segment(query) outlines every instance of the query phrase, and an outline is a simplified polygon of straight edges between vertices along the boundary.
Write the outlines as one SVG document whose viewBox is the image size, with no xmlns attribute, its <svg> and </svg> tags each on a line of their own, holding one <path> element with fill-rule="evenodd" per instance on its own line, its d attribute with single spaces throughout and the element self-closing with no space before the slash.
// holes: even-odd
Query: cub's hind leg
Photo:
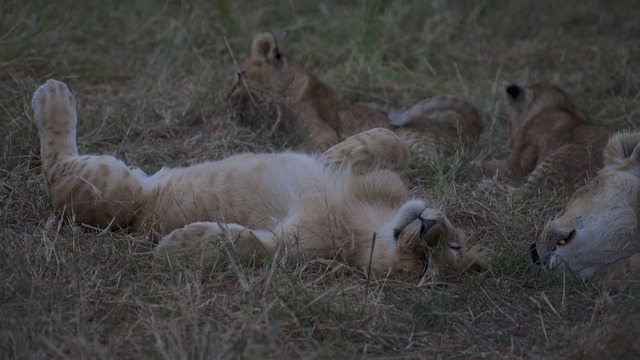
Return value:
<svg viewBox="0 0 640 360">
<path fill-rule="evenodd" d="M 408 149 L 404 142 L 393 132 L 387 129 L 379 128 L 375 128 L 352 136 L 326 150 L 320 157 L 320 161 L 339 166 L 351 165 L 354 172 L 359 173 L 365 173 L 377 169 L 386 169 L 398 172 L 405 170 L 408 166 L 410 161 L 410 154 Z"/>
<path fill-rule="evenodd" d="M 78 222 L 102 228 L 116 228 L 129 226 L 133 220 L 142 197 L 142 185 L 138 174 L 134 174 L 125 164 L 111 156 L 79 156 L 76 143 L 76 129 L 77 119 L 75 99 L 65 84 L 54 80 L 49 80 L 35 91 L 32 101 L 35 122 L 37 126 L 40 139 L 42 165 L 53 207 Z"/>
<path fill-rule="evenodd" d="M 225 224 L 213 222 L 195 222 L 173 231 L 159 241 L 155 254 L 160 255 L 167 251 L 183 250 L 196 251 L 205 258 L 213 257 L 225 248 L 244 263 L 260 262 L 268 255 L 274 253 L 278 246 L 277 236 L 266 230 L 251 230 L 237 224 Z"/>
</svg>

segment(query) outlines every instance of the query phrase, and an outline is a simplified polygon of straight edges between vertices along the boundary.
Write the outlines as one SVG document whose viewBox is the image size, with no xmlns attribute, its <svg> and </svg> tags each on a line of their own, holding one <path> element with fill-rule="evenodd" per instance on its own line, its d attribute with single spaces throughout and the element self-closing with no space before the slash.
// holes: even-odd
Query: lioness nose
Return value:
<svg viewBox="0 0 640 360">
<path fill-rule="evenodd" d="M 536 247 L 536 243 L 532 243 L 530 249 L 530 254 L 532 261 L 534 264 L 538 264 L 540 260 Z"/>
</svg>

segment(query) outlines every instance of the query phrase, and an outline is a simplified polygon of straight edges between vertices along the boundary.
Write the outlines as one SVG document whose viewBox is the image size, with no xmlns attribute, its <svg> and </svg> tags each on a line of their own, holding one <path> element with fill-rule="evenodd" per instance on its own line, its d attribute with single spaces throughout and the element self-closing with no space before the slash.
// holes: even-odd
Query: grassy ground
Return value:
<svg viewBox="0 0 640 360">
<path fill-rule="evenodd" d="M 277 2 L 258 4 L 251 1 L 31 1 L 7 0 L 0 2 L 0 338 L 0 358 L 558 358 L 621 358 L 639 356 L 638 294 L 618 298 L 616 307 L 603 311 L 595 287 L 567 277 L 541 275 L 528 259 L 528 246 L 547 219 L 560 209 L 569 194 L 532 191 L 517 197 L 482 190 L 477 184 L 487 177 L 475 164 L 507 155 L 502 82 L 552 82 L 566 89 L 594 120 L 631 130 L 638 127 L 640 103 L 640 22 L 633 2 L 593 1 L 369 1 Z M 416 193 L 444 206 L 453 221 L 492 253 L 490 269 L 449 282 L 417 286 L 415 279 L 368 279 L 360 270 L 321 261 L 283 265 L 276 263 L 257 268 L 219 266 L 215 264 L 158 264 L 153 258 L 149 241 L 127 232 L 108 233 L 62 223 L 53 215 L 40 168 L 38 139 L 29 104 L 31 93 L 49 77 L 68 82 L 79 103 L 79 145 L 82 152 L 109 153 L 151 173 L 165 165 L 182 165 L 242 151 L 275 150 L 279 145 L 229 121 L 223 100 L 234 71 L 233 61 L 246 55 L 254 34 L 269 30 L 278 36 L 282 50 L 312 70 L 347 101 L 373 102 L 386 107 L 403 106 L 433 94 L 456 93 L 467 96 L 484 111 L 487 128 L 474 149 L 433 163 L 415 162 L 406 178 Z"/>
</svg>

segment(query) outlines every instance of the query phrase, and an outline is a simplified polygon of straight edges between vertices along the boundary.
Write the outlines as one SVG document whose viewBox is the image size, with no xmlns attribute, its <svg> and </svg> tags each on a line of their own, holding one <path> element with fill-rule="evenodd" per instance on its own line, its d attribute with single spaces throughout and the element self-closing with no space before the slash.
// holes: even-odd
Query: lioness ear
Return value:
<svg viewBox="0 0 640 360">
<path fill-rule="evenodd" d="M 258 57 L 263 58 L 266 60 L 274 60 L 279 61 L 281 57 L 275 37 L 269 33 L 262 33 L 255 38 L 252 45 L 252 57 Z"/>
<path fill-rule="evenodd" d="M 610 138 L 603 152 L 604 163 L 605 167 L 613 167 L 627 171 L 634 167 L 640 168 L 640 133 L 619 133 Z"/>
<path fill-rule="evenodd" d="M 630 156 L 619 166 L 619 170 L 624 171 L 630 172 L 634 174 L 640 178 L 640 143 L 637 143 L 632 152 Z M 636 135 L 640 136 L 640 134 Z"/>
</svg>

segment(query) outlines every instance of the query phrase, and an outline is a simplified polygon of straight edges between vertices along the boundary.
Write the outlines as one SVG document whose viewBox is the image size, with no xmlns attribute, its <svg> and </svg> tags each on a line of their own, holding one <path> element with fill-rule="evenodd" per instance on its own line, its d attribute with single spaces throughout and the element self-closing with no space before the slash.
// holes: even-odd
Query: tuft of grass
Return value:
<svg viewBox="0 0 640 360">
<path fill-rule="evenodd" d="M 527 249 L 545 222 L 561 209 L 569 195 L 537 189 L 515 196 L 480 185 L 494 174 L 485 173 L 481 164 L 507 155 L 502 82 L 553 82 L 567 90 L 595 121 L 631 130 L 637 128 L 640 82 L 638 42 L 640 28 L 632 4 L 592 0 L 560 2 L 552 1 L 405 2 L 365 1 L 351 4 L 338 1 L 310 2 L 189 1 L 160 3 L 147 0 L 96 2 L 0 1 L 0 282 L 0 358 L 354 358 L 385 357 L 416 358 L 532 358 L 637 357 L 637 293 L 616 297 L 613 308 L 601 301 L 597 289 L 574 278 L 541 274 L 530 262 Z M 66 81 L 77 98 L 79 118 L 78 143 L 82 152 L 112 154 L 151 173 L 164 166 L 183 165 L 245 151 L 278 151 L 300 140 L 287 131 L 278 134 L 256 130 L 255 123 L 233 123 L 224 100 L 234 72 L 233 59 L 246 56 L 254 34 L 265 31 L 276 33 L 282 51 L 309 68 L 345 101 L 373 102 L 382 107 L 402 107 L 434 94 L 463 94 L 483 110 L 486 129 L 472 150 L 447 153 L 443 159 L 426 161 L 416 158 L 405 178 L 414 194 L 445 210 L 453 222 L 465 230 L 471 242 L 485 248 L 491 256 L 489 269 L 438 283 L 419 284 L 418 279 L 370 278 L 364 269 L 354 269 L 335 262 L 313 259 L 297 264 L 276 259 L 261 267 L 234 266 L 232 257 L 210 265 L 186 261 L 167 264 L 152 257 L 153 244 L 142 235 L 126 232 L 105 232 L 64 222 L 52 213 L 39 158 L 39 144 L 30 109 L 31 93 L 49 77 Z"/>
</svg>

